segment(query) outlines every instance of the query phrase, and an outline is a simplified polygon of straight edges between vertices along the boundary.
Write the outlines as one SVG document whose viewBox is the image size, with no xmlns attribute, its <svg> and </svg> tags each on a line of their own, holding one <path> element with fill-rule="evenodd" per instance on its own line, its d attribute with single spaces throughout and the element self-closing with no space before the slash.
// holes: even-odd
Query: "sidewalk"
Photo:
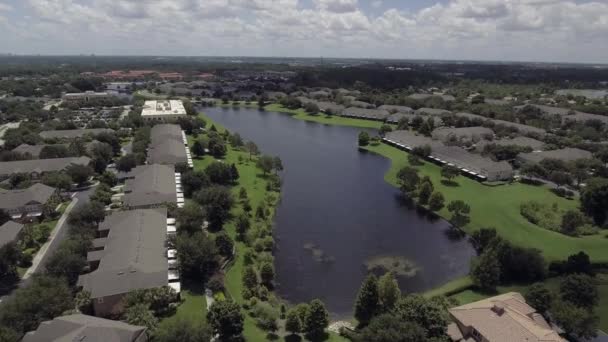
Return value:
<svg viewBox="0 0 608 342">
<path fill-rule="evenodd" d="M 65 225 L 65 223 L 69 214 L 75 205 L 78 201 L 78 198 L 73 198 L 71 202 L 68 206 L 55 227 L 51 233 L 49 238 L 47 242 L 42 246 L 32 261 L 32 264 L 25 273 L 22 278 L 22 281 L 26 280 L 34 274 L 37 270 L 41 262 L 45 257 L 48 251 L 49 247 L 53 242 Z"/>
</svg>

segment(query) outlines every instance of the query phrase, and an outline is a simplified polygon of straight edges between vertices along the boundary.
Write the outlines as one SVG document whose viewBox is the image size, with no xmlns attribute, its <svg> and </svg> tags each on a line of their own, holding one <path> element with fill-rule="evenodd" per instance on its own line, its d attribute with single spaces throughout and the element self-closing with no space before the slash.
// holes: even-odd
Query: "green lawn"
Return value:
<svg viewBox="0 0 608 342">
<path fill-rule="evenodd" d="M 554 260 L 563 259 L 582 250 L 589 254 L 593 261 L 604 262 L 608 261 L 608 239 L 601 235 L 581 237 L 571 237 L 539 227 L 527 221 L 520 213 L 520 206 L 523 202 L 534 200 L 543 203 L 556 203 L 561 209 L 576 209 L 579 205 L 579 200 L 567 200 L 554 195 L 547 187 L 527 185 L 518 182 L 500 186 L 488 186 L 462 176 L 455 179 L 459 186 L 448 186 L 441 183 L 440 166 L 425 162 L 424 165 L 418 167 L 420 174 L 430 176 L 436 190 L 442 192 L 446 199 L 446 205 L 449 201 L 460 199 L 469 204 L 471 208 L 471 223 L 462 228 L 468 233 L 483 227 L 494 227 L 502 237 L 519 246 L 540 249 L 548 260 Z M 392 165 L 384 179 L 391 184 L 397 185 L 396 175 L 399 169 L 409 164 L 407 160 L 407 153 L 396 148 L 385 144 L 366 147 L 370 151 L 375 152 L 392 160 Z M 445 207 L 438 213 L 444 217 L 450 217 L 449 213 Z"/>
<path fill-rule="evenodd" d="M 294 118 L 300 120 L 316 122 L 324 124 L 348 126 L 363 128 L 372 128 L 379 129 L 383 124 L 383 122 L 377 121 L 343 117 L 337 116 L 327 116 L 324 114 L 320 113 L 316 115 L 311 115 L 307 113 L 302 109 L 293 110 L 284 107 L 278 104 L 270 104 L 265 107 L 266 111 L 280 112 L 289 114 Z"/>
<path fill-rule="evenodd" d="M 203 290 L 194 288 L 183 284 L 184 287 L 180 294 L 183 302 L 179 306 L 173 315 L 165 318 L 161 321 L 159 325 L 162 326 L 179 319 L 190 320 L 194 322 L 202 322 L 206 321 L 206 316 L 207 310 L 205 296 Z"/>
</svg>

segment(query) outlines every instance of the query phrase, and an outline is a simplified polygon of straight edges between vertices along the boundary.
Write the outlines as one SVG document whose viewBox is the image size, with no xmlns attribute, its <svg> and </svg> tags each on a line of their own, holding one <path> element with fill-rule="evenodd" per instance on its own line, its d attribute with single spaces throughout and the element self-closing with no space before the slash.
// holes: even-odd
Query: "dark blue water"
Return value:
<svg viewBox="0 0 608 342">
<path fill-rule="evenodd" d="M 398 190 L 385 182 L 383 177 L 390 166 L 390 160 L 377 155 L 358 151 L 356 143 L 360 129 L 326 125 L 293 119 L 289 115 L 248 109 L 204 108 L 206 114 L 232 131 L 237 132 L 245 139 L 255 141 L 264 154 L 279 155 L 284 163 L 282 197 L 275 219 L 276 256 L 275 261 L 279 294 L 284 298 L 295 303 L 320 297 L 335 316 L 346 316 L 351 314 L 356 293 L 367 272 L 366 261 L 379 256 L 403 257 L 413 262 L 419 270 L 414 277 L 399 277 L 400 286 L 404 292 L 421 291 L 437 286 L 452 278 L 466 274 L 473 251 L 467 241 L 450 239 L 447 233 L 448 225 L 444 220 L 430 219 L 424 214 L 404 204 L 400 199 Z"/>
</svg>

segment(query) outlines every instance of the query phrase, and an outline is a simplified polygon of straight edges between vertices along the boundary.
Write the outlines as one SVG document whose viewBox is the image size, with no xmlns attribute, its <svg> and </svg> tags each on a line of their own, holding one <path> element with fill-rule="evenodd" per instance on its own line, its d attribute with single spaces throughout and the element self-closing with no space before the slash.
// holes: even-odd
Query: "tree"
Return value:
<svg viewBox="0 0 608 342">
<path fill-rule="evenodd" d="M 358 335 L 354 339 L 355 342 L 415 342 L 428 340 L 426 337 L 426 330 L 414 322 L 403 321 L 399 318 L 390 314 L 383 314 L 372 319 L 369 325 L 362 329 Z"/>
<path fill-rule="evenodd" d="M 559 293 L 562 300 L 569 302 L 579 307 L 590 309 L 597 305 L 599 298 L 598 290 L 593 278 L 584 274 L 572 274 L 563 278 L 560 283 Z"/>
<path fill-rule="evenodd" d="M 65 311 L 73 308 L 73 303 L 72 292 L 65 280 L 48 276 L 35 276 L 29 286 L 15 290 L 12 296 L 3 302 L 2 314 L 0 317 L 0 324 L 11 328 L 20 333 L 35 330 L 42 321 L 50 320 L 60 315 Z"/>
<path fill-rule="evenodd" d="M 200 157 L 204 155 L 205 153 L 205 148 L 202 143 L 198 140 L 195 140 L 191 148 L 192 155 L 193 153 L 195 157 Z"/>
<path fill-rule="evenodd" d="M 135 154 L 128 154 L 124 156 L 123 156 L 116 161 L 116 168 L 118 171 L 127 172 L 136 167 L 138 163 Z"/>
<path fill-rule="evenodd" d="M 242 281 L 244 286 L 248 289 L 253 289 L 258 286 L 258 281 L 257 274 L 253 266 L 246 266 L 244 269 L 242 276 Z"/>
<path fill-rule="evenodd" d="M 387 133 L 392 131 L 392 127 L 391 126 L 387 124 L 383 124 L 380 128 L 379 131 L 379 135 L 381 136 L 385 136 L 386 134 Z"/>
<path fill-rule="evenodd" d="M 152 312 L 146 303 L 140 303 L 126 308 L 124 315 L 126 322 L 133 325 L 143 326 L 147 327 L 152 332 L 158 324 L 158 319 L 154 316 Z"/>
<path fill-rule="evenodd" d="M 301 332 L 302 328 L 302 323 L 298 314 L 294 309 L 288 311 L 286 316 L 285 323 L 285 330 L 292 334 L 296 334 Z"/>
<path fill-rule="evenodd" d="M 246 150 L 249 154 L 249 159 L 251 160 L 253 155 L 255 155 L 259 154 L 259 149 L 257 145 L 253 142 L 252 141 L 248 141 L 245 145 L 245 148 Z"/>
<path fill-rule="evenodd" d="M 177 212 L 176 218 L 177 224 L 177 228 L 179 232 L 186 232 L 189 234 L 193 234 L 201 230 L 204 223 L 205 215 L 204 211 L 199 205 L 195 203 L 189 202 L 183 208 L 179 208 Z"/>
<path fill-rule="evenodd" d="M 66 173 L 71 177 L 72 181 L 80 185 L 84 184 L 93 174 L 93 169 L 88 166 L 81 165 L 77 164 L 73 164 L 66 168 Z"/>
<path fill-rule="evenodd" d="M 227 149 L 224 141 L 218 136 L 212 136 L 209 140 L 208 144 L 208 148 L 211 155 L 216 158 L 220 158 L 224 157 L 227 151 Z"/>
<path fill-rule="evenodd" d="M 567 210 L 562 217 L 561 226 L 561 232 L 567 235 L 575 236 L 579 227 L 585 223 L 585 218 L 581 212 L 576 210 Z"/>
<path fill-rule="evenodd" d="M 427 181 L 424 181 L 419 188 L 418 197 L 419 202 L 421 205 L 425 205 L 429 203 L 430 197 L 432 195 L 433 191 L 433 184 Z"/>
<path fill-rule="evenodd" d="M 256 161 L 256 166 L 262 170 L 264 175 L 268 174 L 267 173 L 271 172 L 274 166 L 274 161 L 273 157 L 265 155 L 263 155 Z"/>
<path fill-rule="evenodd" d="M 322 301 L 318 299 L 315 299 L 310 302 L 304 323 L 304 330 L 306 334 L 312 337 L 317 337 L 322 335 L 327 327 L 329 323 L 329 315 Z"/>
<path fill-rule="evenodd" d="M 240 336 L 243 332 L 244 320 L 242 313 L 240 311 L 240 306 L 236 303 L 230 300 L 223 301 L 215 301 L 211 306 L 207 314 L 207 320 L 212 328 L 214 333 L 219 334 L 221 341 L 228 341 Z"/>
<path fill-rule="evenodd" d="M 268 288 L 272 288 L 275 276 L 275 272 L 273 264 L 269 262 L 266 262 L 261 265 L 260 270 L 260 277 L 263 284 Z"/>
<path fill-rule="evenodd" d="M 192 320 L 181 317 L 174 320 L 168 320 L 158 327 L 154 333 L 154 342 L 172 342 L 176 341 L 185 342 L 209 342 L 212 338 L 210 330 L 208 326 Z"/>
<path fill-rule="evenodd" d="M 0 326 L 0 341 L 7 342 L 17 342 L 21 341 L 21 335 L 11 328 L 3 326 Z"/>
<path fill-rule="evenodd" d="M 211 182 L 207 174 L 203 171 L 198 170 L 196 171 L 190 171 L 190 170 L 182 174 L 182 185 L 184 190 L 184 194 L 186 197 L 190 197 L 196 192 L 200 190 L 205 186 L 209 186 Z"/>
<path fill-rule="evenodd" d="M 447 207 L 449 212 L 453 213 L 450 221 L 454 226 L 460 227 L 464 226 L 469 223 L 470 220 L 468 216 L 470 212 L 470 208 L 468 204 L 461 200 L 456 200 L 449 203 Z"/>
<path fill-rule="evenodd" d="M 592 178 L 587 181 L 587 185 L 581 193 L 581 202 L 583 210 L 590 216 L 593 218 L 596 224 L 601 226 L 605 223 L 608 216 L 608 211 L 605 209 L 608 208 L 608 179 L 604 178 Z"/>
<path fill-rule="evenodd" d="M 179 234 L 176 241 L 177 257 L 179 263 L 180 273 L 184 276 L 192 279 L 205 281 L 217 270 L 218 266 L 217 250 L 215 244 L 204 233 L 199 231 L 190 236 L 187 234 Z"/>
<path fill-rule="evenodd" d="M 105 217 L 105 210 L 103 204 L 95 201 L 91 201 L 91 202 L 83 204 L 82 206 L 76 208 L 71 211 L 68 217 L 68 222 L 71 226 L 75 227 L 84 226 L 90 227 L 92 225 L 96 225 L 100 223 Z"/>
<path fill-rule="evenodd" d="M 235 226 L 237 234 L 237 240 L 244 241 L 246 236 L 247 231 L 250 229 L 251 225 L 248 214 L 243 213 L 237 217 L 235 224 Z"/>
<path fill-rule="evenodd" d="M 99 176 L 99 180 L 102 184 L 106 184 L 110 187 L 114 187 L 118 183 L 118 179 L 114 173 L 109 171 L 105 171 Z"/>
<path fill-rule="evenodd" d="M 378 283 L 378 296 L 379 304 L 383 312 L 388 312 L 392 310 L 395 304 L 401 295 L 401 292 L 399 288 L 398 283 L 394 276 L 391 272 L 388 272 L 379 278 Z"/>
<path fill-rule="evenodd" d="M 355 305 L 354 312 L 355 317 L 359 322 L 359 324 L 363 326 L 367 325 L 372 318 L 379 312 L 379 304 L 378 281 L 375 275 L 371 274 L 366 277 L 358 293 Z"/>
<path fill-rule="evenodd" d="M 478 256 L 497 238 L 497 234 L 495 228 L 482 228 L 475 231 L 469 236 L 469 241 L 475 250 Z"/>
<path fill-rule="evenodd" d="M 370 137 L 368 133 L 364 131 L 363 131 L 359 133 L 358 138 L 358 145 L 361 146 L 365 146 L 369 145 L 370 139 Z"/>
<path fill-rule="evenodd" d="M 544 284 L 540 283 L 535 283 L 529 287 L 524 295 L 527 303 L 538 311 L 539 313 L 544 314 L 549 310 L 553 301 L 553 294 L 546 288 Z"/>
<path fill-rule="evenodd" d="M 41 180 L 43 184 L 53 187 L 66 191 L 70 189 L 72 185 L 72 178 L 65 173 L 61 172 L 50 172 L 44 174 Z"/>
<path fill-rule="evenodd" d="M 223 185 L 230 185 L 238 179 L 238 171 L 235 176 L 232 167 L 232 166 L 228 164 L 219 162 L 213 162 L 205 168 L 205 172 L 212 183 Z"/>
<path fill-rule="evenodd" d="M 444 178 L 449 182 L 453 181 L 451 180 L 453 179 L 459 175 L 459 170 L 456 168 L 452 166 L 448 165 L 444 165 L 441 169 L 441 176 Z"/>
<path fill-rule="evenodd" d="M 230 216 L 230 210 L 234 204 L 234 200 L 230 191 L 230 190 L 222 186 L 210 186 L 210 187 L 203 189 L 195 194 L 194 197 L 197 202 L 203 206 L 207 214 L 207 219 L 211 228 L 217 231 L 221 229 L 224 223 Z"/>
<path fill-rule="evenodd" d="M 559 326 L 565 331 L 567 335 L 574 337 L 576 339 L 587 340 L 596 337 L 599 321 L 599 317 L 592 311 L 577 306 L 567 301 L 558 301 L 553 304 L 551 311 L 552 317 Z"/>
<path fill-rule="evenodd" d="M 275 156 L 273 159 L 273 168 L 276 174 L 277 173 L 284 170 L 283 164 L 281 159 L 279 156 Z"/>
<path fill-rule="evenodd" d="M 58 278 L 63 277 L 72 285 L 75 284 L 87 263 L 85 258 L 88 247 L 88 241 L 73 239 L 69 239 L 63 241 L 57 250 L 53 253 L 45 264 L 45 268 L 48 274 Z"/>
<path fill-rule="evenodd" d="M 447 312 L 444 308 L 434 301 L 425 298 L 419 295 L 408 295 L 400 298 L 395 305 L 394 311 L 396 316 L 403 321 L 415 323 L 425 329 L 427 338 L 445 338 L 449 320 Z"/>
<path fill-rule="evenodd" d="M 444 203 L 445 201 L 443 196 L 441 192 L 436 191 L 434 192 L 433 192 L 429 200 L 429 209 L 432 211 L 439 211 L 444 207 Z"/>
<path fill-rule="evenodd" d="M 500 281 L 501 271 L 500 265 L 496 251 L 489 249 L 482 253 L 479 257 L 474 258 L 471 263 L 470 275 L 475 285 L 485 290 L 494 290 Z"/>
<path fill-rule="evenodd" d="M 417 170 L 411 167 L 406 166 L 399 170 L 397 174 L 397 179 L 401 190 L 403 194 L 407 196 L 411 196 L 415 192 L 418 185 L 420 181 Z"/>
<path fill-rule="evenodd" d="M 223 257 L 228 257 L 232 255 L 234 244 L 232 240 L 228 235 L 227 233 L 223 231 L 217 234 L 216 233 L 215 241 L 216 247 L 220 255 L 225 256 Z"/>
</svg>

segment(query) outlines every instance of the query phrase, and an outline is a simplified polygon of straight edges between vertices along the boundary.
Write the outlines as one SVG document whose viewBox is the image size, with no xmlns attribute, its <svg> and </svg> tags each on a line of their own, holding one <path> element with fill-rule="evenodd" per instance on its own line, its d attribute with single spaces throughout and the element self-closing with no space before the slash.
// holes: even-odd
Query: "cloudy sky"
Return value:
<svg viewBox="0 0 608 342">
<path fill-rule="evenodd" d="M 352 57 L 535 61 L 558 61 L 608 63 L 608 0 L 0 0 L 0 53 L 39 54 L 156 55 Z"/>
</svg>

